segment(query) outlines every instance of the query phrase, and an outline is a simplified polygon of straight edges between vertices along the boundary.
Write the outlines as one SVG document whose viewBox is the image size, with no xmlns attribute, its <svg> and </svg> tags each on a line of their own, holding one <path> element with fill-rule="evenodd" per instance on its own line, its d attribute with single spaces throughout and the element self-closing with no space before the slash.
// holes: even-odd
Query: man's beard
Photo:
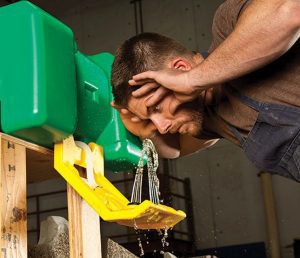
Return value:
<svg viewBox="0 0 300 258">
<path fill-rule="evenodd" d="M 202 101 L 196 100 L 195 101 L 188 103 L 184 103 L 183 106 L 192 111 L 190 115 L 192 117 L 191 121 L 193 121 L 193 127 L 194 125 L 193 132 L 189 134 L 194 137 L 197 137 L 201 135 L 203 129 L 204 111 L 204 106 Z"/>
</svg>

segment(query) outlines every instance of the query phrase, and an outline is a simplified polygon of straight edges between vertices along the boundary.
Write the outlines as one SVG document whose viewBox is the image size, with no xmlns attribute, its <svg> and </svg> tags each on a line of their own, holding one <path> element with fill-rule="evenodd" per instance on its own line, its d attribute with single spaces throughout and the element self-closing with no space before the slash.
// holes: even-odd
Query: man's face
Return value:
<svg viewBox="0 0 300 258">
<path fill-rule="evenodd" d="M 153 94 L 152 92 L 141 97 L 130 96 L 127 109 L 143 121 L 139 123 L 142 123 L 146 121 L 151 123 L 155 126 L 149 126 L 146 128 L 152 128 L 152 132 L 145 132 L 144 135 L 153 136 L 153 130 L 155 127 L 160 134 L 164 134 L 169 133 L 173 134 L 178 133 L 183 134 L 187 134 L 191 136 L 198 136 L 202 130 L 203 114 L 202 109 L 203 105 L 203 101 L 196 100 L 190 103 L 181 104 L 174 113 L 170 111 L 170 107 L 175 95 L 171 92 L 166 96 L 154 107 L 147 107 L 146 102 Z M 166 68 L 175 69 L 186 71 L 190 70 L 194 66 L 202 62 L 205 59 L 199 54 L 195 54 L 192 60 L 178 57 L 168 61 L 166 64 Z"/>
<path fill-rule="evenodd" d="M 189 134 L 187 135 L 195 136 L 199 135 L 202 128 L 202 123 L 203 119 L 202 112 L 200 112 L 202 104 L 197 101 L 191 103 L 187 103 L 182 105 L 178 107 L 174 114 L 170 112 L 170 107 L 171 101 L 173 97 L 171 91 L 169 96 L 168 94 L 156 107 L 147 107 L 146 104 L 147 100 L 151 97 L 152 93 L 150 93 L 142 97 L 130 97 L 128 104 L 128 110 L 130 111 L 142 120 L 146 120 L 154 124 L 157 130 L 161 134 L 172 133 Z"/>
</svg>

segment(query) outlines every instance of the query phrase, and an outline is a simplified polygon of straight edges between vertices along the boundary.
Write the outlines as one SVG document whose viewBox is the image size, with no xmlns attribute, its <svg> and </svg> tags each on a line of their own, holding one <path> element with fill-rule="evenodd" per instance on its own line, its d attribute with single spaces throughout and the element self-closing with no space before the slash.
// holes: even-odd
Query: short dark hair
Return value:
<svg viewBox="0 0 300 258">
<path fill-rule="evenodd" d="M 134 75 L 149 70 L 158 70 L 164 68 L 166 61 L 173 57 L 180 56 L 191 58 L 194 54 L 179 43 L 172 39 L 156 33 L 142 33 L 127 40 L 116 50 L 114 64 L 113 62 L 111 80 L 112 82 L 114 99 L 116 104 L 126 107 L 132 91 L 136 89 L 136 87 L 130 87 L 128 82 L 132 77 Z"/>
</svg>

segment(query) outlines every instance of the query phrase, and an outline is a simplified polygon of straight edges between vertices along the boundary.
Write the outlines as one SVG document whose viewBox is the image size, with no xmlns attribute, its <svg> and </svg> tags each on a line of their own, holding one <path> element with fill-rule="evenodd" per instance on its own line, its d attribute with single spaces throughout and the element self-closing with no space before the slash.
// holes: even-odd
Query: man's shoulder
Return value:
<svg viewBox="0 0 300 258">
<path fill-rule="evenodd" d="M 226 0 L 218 7 L 217 12 L 225 12 L 225 13 L 229 12 L 229 13 L 234 11 L 238 13 L 243 10 L 243 8 L 247 7 L 252 1 L 253 0 Z"/>
<path fill-rule="evenodd" d="M 251 2 L 251 0 L 227 0 L 219 6 L 215 13 L 213 21 L 212 30 L 212 44 L 209 52 L 211 52 L 220 45 L 222 41 L 226 39 L 228 36 L 234 29 L 242 12 L 246 9 Z"/>
<path fill-rule="evenodd" d="M 218 23 L 222 25 L 231 27 L 231 29 L 233 29 L 238 20 L 238 19 L 241 14 L 248 6 L 252 1 L 250 0 L 226 0 L 225 2 L 220 5 L 216 11 L 214 18 L 214 20 Z"/>
</svg>

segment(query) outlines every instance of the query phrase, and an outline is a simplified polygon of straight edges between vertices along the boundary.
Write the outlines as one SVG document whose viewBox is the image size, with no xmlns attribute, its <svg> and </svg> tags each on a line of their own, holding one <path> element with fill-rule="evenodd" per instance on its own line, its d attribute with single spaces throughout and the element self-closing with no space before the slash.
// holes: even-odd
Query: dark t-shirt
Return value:
<svg viewBox="0 0 300 258">
<path fill-rule="evenodd" d="M 237 89 L 243 94 L 261 102 L 270 103 L 274 103 L 292 106 L 300 107 L 300 43 L 299 39 L 288 52 L 272 63 L 258 70 L 240 78 L 229 82 L 227 84 Z M 235 126 L 242 134 L 246 136 L 252 128 L 255 123 L 257 116 L 257 112 L 244 104 L 226 90 L 226 87 L 222 87 L 222 100 L 214 107 L 209 108 L 208 131 L 213 131 L 225 138 L 237 143 L 239 143 L 227 125 Z M 234 29 L 240 15 L 247 7 L 251 2 L 251 0 L 227 0 L 219 7 L 215 14 L 212 30 L 213 39 L 209 52 L 214 51 L 228 36 Z"/>
</svg>

